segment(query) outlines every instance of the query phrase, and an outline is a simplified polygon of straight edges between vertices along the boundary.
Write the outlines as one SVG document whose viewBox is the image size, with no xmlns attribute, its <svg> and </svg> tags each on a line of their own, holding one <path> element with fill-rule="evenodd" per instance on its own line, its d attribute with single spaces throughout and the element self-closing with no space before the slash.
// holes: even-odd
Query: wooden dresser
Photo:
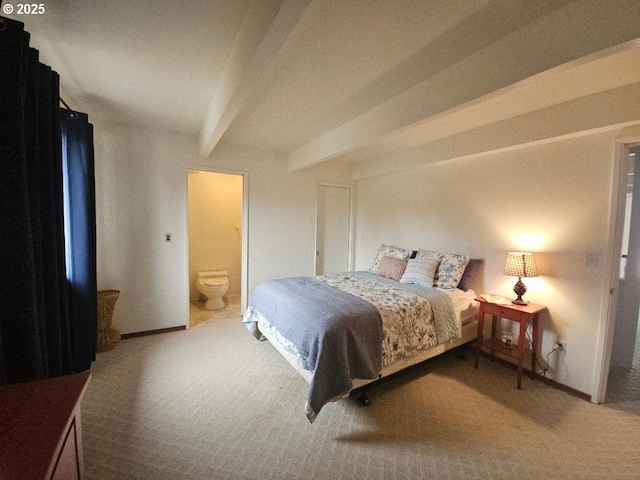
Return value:
<svg viewBox="0 0 640 480">
<path fill-rule="evenodd" d="M 82 442 L 80 420 L 80 403 L 90 379 L 90 371 L 82 373 L 39 381 L 0 387 L 0 480 L 17 480 L 38 479 L 73 480 L 83 478 Z"/>
</svg>

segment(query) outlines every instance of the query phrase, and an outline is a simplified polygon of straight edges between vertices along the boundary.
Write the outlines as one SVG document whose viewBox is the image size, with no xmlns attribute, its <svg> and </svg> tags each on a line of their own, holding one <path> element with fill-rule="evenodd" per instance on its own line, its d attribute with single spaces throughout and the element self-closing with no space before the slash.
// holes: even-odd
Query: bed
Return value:
<svg viewBox="0 0 640 480">
<path fill-rule="evenodd" d="M 258 286 L 251 298 L 243 319 L 244 324 L 257 339 L 267 339 L 310 384 L 304 413 L 312 423 L 325 404 L 347 396 L 354 390 L 475 339 L 477 326 L 475 318 L 478 308 L 475 291 L 468 287 L 482 262 L 468 256 L 423 250 L 414 251 L 382 244 L 370 270 L 309 277 L 294 277 L 270 280 Z"/>
</svg>

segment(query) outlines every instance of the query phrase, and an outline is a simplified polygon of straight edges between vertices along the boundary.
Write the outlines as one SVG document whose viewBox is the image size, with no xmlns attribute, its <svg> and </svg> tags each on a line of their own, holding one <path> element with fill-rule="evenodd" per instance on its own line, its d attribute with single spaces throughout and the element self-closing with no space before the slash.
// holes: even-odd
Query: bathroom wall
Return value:
<svg viewBox="0 0 640 480">
<path fill-rule="evenodd" d="M 197 271 L 226 270 L 229 275 L 229 287 L 228 294 L 240 294 L 241 272 L 242 180 L 243 176 L 203 171 L 190 170 L 188 177 L 189 273 L 189 296 L 192 301 L 198 298 L 199 294 L 195 285 Z"/>
</svg>

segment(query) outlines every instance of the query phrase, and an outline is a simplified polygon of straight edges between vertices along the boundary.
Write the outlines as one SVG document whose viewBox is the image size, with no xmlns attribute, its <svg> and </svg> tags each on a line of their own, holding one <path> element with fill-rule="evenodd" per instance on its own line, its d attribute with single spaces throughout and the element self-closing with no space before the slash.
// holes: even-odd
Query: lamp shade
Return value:
<svg viewBox="0 0 640 480">
<path fill-rule="evenodd" d="M 520 277 L 535 277 L 539 275 L 534 257 L 532 253 L 522 252 L 509 252 L 506 261 L 503 273 L 506 275 Z"/>
</svg>

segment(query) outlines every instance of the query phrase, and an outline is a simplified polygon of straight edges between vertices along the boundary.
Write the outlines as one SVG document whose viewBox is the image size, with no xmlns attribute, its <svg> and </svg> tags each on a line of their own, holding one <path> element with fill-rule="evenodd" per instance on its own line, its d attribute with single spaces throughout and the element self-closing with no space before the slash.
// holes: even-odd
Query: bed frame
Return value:
<svg viewBox="0 0 640 480">
<path fill-rule="evenodd" d="M 472 341 L 477 338 L 477 320 L 473 319 L 462 326 L 462 333 L 461 337 L 451 339 L 410 356 L 401 359 L 389 365 L 383 367 L 379 376 L 377 379 L 354 379 L 352 389 L 349 395 L 353 394 L 357 395 L 358 401 L 364 405 L 369 405 L 370 401 L 367 395 L 367 388 L 373 386 L 373 384 L 403 370 L 418 364 L 443 353 L 464 344 Z M 297 357 L 285 349 L 280 344 L 270 333 L 260 331 L 263 335 L 276 349 L 296 370 L 310 384 L 312 377 L 312 372 L 304 369 L 298 364 Z"/>
</svg>

